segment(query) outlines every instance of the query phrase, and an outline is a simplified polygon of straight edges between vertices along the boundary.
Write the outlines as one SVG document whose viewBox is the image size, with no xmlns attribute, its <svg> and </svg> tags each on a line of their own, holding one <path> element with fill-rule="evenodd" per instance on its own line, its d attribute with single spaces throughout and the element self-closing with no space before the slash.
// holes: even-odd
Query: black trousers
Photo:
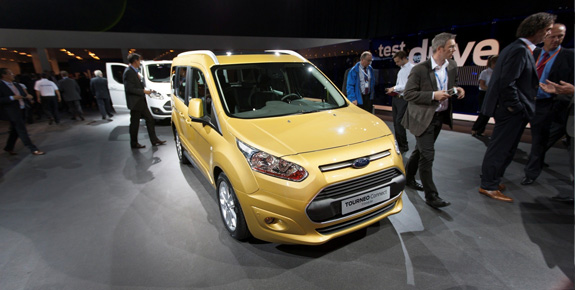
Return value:
<svg viewBox="0 0 575 290">
<path fill-rule="evenodd" d="M 410 157 L 406 165 L 406 179 L 409 181 L 415 179 L 415 175 L 419 169 L 419 174 L 426 198 L 430 195 L 438 192 L 433 180 L 433 176 L 432 169 L 435 155 L 434 144 L 442 128 L 444 115 L 448 112 L 443 112 L 439 113 L 436 113 L 430 124 L 426 130 L 422 135 L 416 137 L 416 143 L 415 148 Z"/>
<path fill-rule="evenodd" d="M 481 172 L 481 188 L 488 190 L 497 190 L 506 169 L 513 159 L 519 142 L 526 126 L 529 120 L 524 115 L 524 111 L 512 113 L 502 106 L 498 106 L 494 113 L 495 124 L 492 136 L 484 156 Z"/>
<path fill-rule="evenodd" d="M 403 98 L 393 97 L 392 100 L 392 112 L 394 128 L 395 136 L 401 153 L 406 153 L 409 149 L 406 130 L 401 124 L 404 115 L 407 109 L 407 102 Z"/>
<path fill-rule="evenodd" d="M 554 103 L 552 99 L 543 99 L 541 100 L 537 100 L 536 105 L 536 110 L 534 118 L 530 121 L 531 127 L 532 143 L 531 150 L 528 161 L 524 169 L 525 176 L 532 179 L 536 179 L 540 174 L 543 168 L 544 159 L 548 148 L 547 145 L 549 141 L 550 131 L 553 120 L 555 116 L 553 108 L 554 107 Z"/>
<path fill-rule="evenodd" d="M 138 134 L 140 119 L 145 119 L 146 126 L 150 141 L 153 143 L 159 140 L 155 132 L 155 125 L 154 120 L 148 108 L 143 109 L 145 110 L 130 110 L 130 126 L 129 128 L 131 145 L 134 146 L 138 143 Z"/>
<path fill-rule="evenodd" d="M 482 134 L 485 130 L 487 125 L 490 118 L 489 116 L 486 116 L 480 113 L 479 114 L 477 118 L 472 127 L 472 130 L 478 132 L 476 133 Z M 479 104 L 479 111 L 482 111 L 481 110 L 486 92 L 480 90 L 478 94 Z"/>
<path fill-rule="evenodd" d="M 29 137 L 25 124 L 25 110 L 21 110 L 22 115 L 18 118 L 13 119 L 15 120 L 10 120 L 10 128 L 9 134 L 4 150 L 8 151 L 12 151 L 18 138 L 20 138 L 24 145 L 28 148 L 33 152 L 39 149 L 34 145 Z"/>
<path fill-rule="evenodd" d="M 46 97 L 42 96 L 41 98 L 42 106 L 43 109 L 45 114 L 51 119 L 53 119 L 56 123 L 60 123 L 60 121 L 58 109 L 58 101 L 56 96 Z"/>
<path fill-rule="evenodd" d="M 100 112 L 102 116 L 102 118 L 106 118 L 106 116 L 112 116 L 113 109 L 109 98 L 96 98 L 96 101 Z"/>
<path fill-rule="evenodd" d="M 81 107 L 80 100 L 76 100 L 72 101 L 66 101 L 66 103 L 68 107 L 69 113 L 74 117 L 78 116 L 79 117 L 83 115 L 83 112 Z"/>
<path fill-rule="evenodd" d="M 363 104 L 358 104 L 358 106 L 370 113 L 373 113 L 373 104 L 371 99 L 370 98 L 370 94 L 366 94 L 368 95 L 362 95 L 362 98 Z"/>
</svg>

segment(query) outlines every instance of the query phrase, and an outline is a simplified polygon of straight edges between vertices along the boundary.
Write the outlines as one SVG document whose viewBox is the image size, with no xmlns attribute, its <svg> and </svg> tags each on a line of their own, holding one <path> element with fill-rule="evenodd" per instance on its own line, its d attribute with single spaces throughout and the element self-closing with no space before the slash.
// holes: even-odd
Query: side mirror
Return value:
<svg viewBox="0 0 575 290">
<path fill-rule="evenodd" d="M 204 117 L 203 104 L 203 100 L 199 98 L 192 98 L 194 99 L 190 99 L 188 107 L 188 114 L 190 117 L 192 122 L 199 122 L 204 124 L 205 126 L 206 122 L 203 117 Z"/>
</svg>

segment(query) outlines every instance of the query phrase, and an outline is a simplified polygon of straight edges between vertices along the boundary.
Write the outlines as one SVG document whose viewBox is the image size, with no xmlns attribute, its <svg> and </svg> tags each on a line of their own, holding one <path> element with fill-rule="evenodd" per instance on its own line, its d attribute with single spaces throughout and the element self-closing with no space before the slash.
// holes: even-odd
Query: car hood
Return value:
<svg viewBox="0 0 575 290">
<path fill-rule="evenodd" d="M 256 119 L 246 119 L 228 118 L 230 132 L 242 141 L 256 148 L 280 157 L 284 156 L 328 149 L 354 144 L 381 137 L 391 134 L 390 130 L 381 119 L 356 107 L 348 107 L 340 109 L 305 114 Z"/>
</svg>

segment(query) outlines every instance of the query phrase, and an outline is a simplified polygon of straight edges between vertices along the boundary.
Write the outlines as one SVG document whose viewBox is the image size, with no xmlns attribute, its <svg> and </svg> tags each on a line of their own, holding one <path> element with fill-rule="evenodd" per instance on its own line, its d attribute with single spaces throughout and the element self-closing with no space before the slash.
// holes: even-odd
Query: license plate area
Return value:
<svg viewBox="0 0 575 290">
<path fill-rule="evenodd" d="M 341 214 L 344 215 L 366 208 L 390 199 L 390 187 L 388 186 L 349 198 L 341 201 Z"/>
</svg>

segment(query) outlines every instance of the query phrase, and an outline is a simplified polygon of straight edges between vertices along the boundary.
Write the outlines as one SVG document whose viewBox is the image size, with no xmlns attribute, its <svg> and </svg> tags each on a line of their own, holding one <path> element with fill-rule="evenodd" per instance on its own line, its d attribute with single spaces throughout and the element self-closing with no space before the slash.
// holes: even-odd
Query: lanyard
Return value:
<svg viewBox="0 0 575 290">
<path fill-rule="evenodd" d="M 434 69 L 434 73 L 436 77 L 439 82 L 440 88 L 440 90 L 444 90 L 444 89 L 447 85 L 447 68 L 445 68 L 445 77 L 442 81 L 439 77 L 436 71 Z"/>
<path fill-rule="evenodd" d="M 547 58 L 547 60 L 542 63 L 540 63 L 543 53 L 540 53 L 539 57 L 538 58 L 536 63 L 536 67 L 543 66 L 547 64 L 550 60 L 558 54 L 561 49 L 560 47 L 554 54 Z"/>
<path fill-rule="evenodd" d="M 361 68 L 360 70 L 365 76 L 364 80 L 367 81 L 369 80 L 369 71 L 367 72 L 366 73 L 367 69 L 366 67 L 365 69 Z"/>
</svg>

